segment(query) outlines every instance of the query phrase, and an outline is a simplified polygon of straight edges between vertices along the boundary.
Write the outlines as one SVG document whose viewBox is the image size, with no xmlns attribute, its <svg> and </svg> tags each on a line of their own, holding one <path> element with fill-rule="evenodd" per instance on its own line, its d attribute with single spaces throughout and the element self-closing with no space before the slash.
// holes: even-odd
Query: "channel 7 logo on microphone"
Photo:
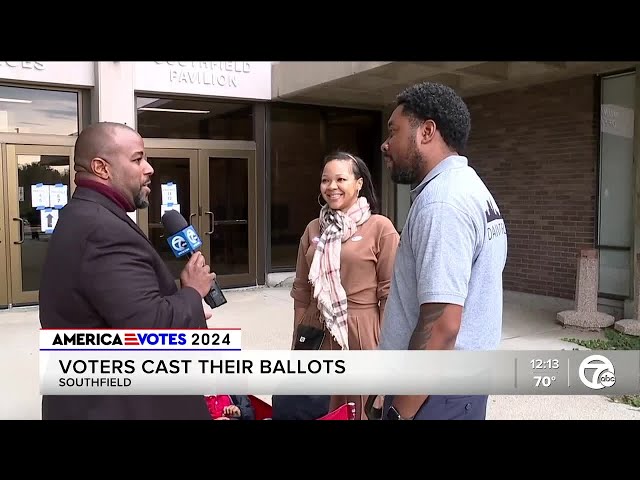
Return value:
<svg viewBox="0 0 640 480">
<path fill-rule="evenodd" d="M 578 374 L 580 379 L 585 386 L 594 390 L 598 390 L 612 386 L 616 383 L 615 370 L 613 364 L 606 356 L 595 354 L 586 357 L 579 365 Z"/>
<path fill-rule="evenodd" d="M 169 237 L 167 241 L 172 251 L 176 257 L 180 257 L 196 250 L 202 245 L 202 243 L 193 226 L 189 225 L 188 227 Z"/>
</svg>

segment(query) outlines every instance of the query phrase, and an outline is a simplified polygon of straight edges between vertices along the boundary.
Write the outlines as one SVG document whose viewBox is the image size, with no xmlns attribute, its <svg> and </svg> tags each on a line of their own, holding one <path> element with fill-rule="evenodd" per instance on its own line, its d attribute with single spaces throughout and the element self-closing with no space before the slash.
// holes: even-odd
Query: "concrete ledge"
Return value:
<svg viewBox="0 0 640 480">
<path fill-rule="evenodd" d="M 608 327 L 614 324 L 614 317 L 605 313 L 596 311 L 596 312 L 565 310 L 567 311 L 562 311 L 557 314 L 557 320 L 567 326 L 572 326 L 590 329 L 598 329 Z"/>
<path fill-rule="evenodd" d="M 295 279 L 295 272 L 280 272 L 276 273 L 269 273 L 267 276 L 267 286 L 273 288 L 291 288 Z"/>
<path fill-rule="evenodd" d="M 261 289 L 265 288 L 265 285 L 248 285 L 250 286 L 238 287 L 227 288 L 221 289 L 226 292 L 235 292 L 252 291 Z"/>
<path fill-rule="evenodd" d="M 625 334 L 635 336 L 640 336 L 640 321 L 633 319 L 624 319 L 616 322 L 614 328 L 618 331 Z"/>
</svg>

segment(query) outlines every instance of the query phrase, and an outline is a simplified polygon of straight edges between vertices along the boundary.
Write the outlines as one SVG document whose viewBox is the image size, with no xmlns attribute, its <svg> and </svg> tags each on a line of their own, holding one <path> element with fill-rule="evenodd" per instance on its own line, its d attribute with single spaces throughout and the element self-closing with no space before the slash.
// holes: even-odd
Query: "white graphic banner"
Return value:
<svg viewBox="0 0 640 480">
<path fill-rule="evenodd" d="M 592 394 L 614 395 L 638 393 L 640 389 L 640 351 L 505 351 L 483 352 L 455 351 L 332 351 L 240 350 L 240 330 L 154 331 L 98 331 L 104 336 L 90 338 L 91 331 L 66 331 L 66 335 L 86 335 L 82 337 L 60 337 L 64 331 L 43 331 L 41 338 L 40 365 L 41 393 L 53 395 L 138 395 L 213 394 L 217 393 L 262 395 L 385 394 L 432 394 L 469 395 L 478 394 L 571 395 Z"/>
</svg>

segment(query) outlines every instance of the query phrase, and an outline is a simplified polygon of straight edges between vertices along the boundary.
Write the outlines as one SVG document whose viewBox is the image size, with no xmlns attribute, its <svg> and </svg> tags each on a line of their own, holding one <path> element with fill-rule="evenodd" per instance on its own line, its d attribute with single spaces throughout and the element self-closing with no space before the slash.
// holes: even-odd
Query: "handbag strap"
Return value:
<svg viewBox="0 0 640 480">
<path fill-rule="evenodd" d="M 381 420 L 382 416 L 382 408 L 377 408 L 373 406 L 376 399 L 380 396 L 376 394 L 377 395 L 369 395 L 365 404 L 365 410 L 364 408 L 365 413 L 369 420 Z"/>
</svg>

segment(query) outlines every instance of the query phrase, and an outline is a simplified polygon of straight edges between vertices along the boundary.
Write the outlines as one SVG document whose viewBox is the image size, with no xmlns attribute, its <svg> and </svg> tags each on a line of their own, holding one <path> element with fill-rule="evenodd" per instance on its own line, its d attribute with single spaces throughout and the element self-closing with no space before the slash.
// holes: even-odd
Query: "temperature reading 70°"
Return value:
<svg viewBox="0 0 640 480">
<path fill-rule="evenodd" d="M 556 376 L 534 376 L 535 384 L 536 387 L 542 386 L 543 387 L 548 387 L 556 380 Z"/>
</svg>

